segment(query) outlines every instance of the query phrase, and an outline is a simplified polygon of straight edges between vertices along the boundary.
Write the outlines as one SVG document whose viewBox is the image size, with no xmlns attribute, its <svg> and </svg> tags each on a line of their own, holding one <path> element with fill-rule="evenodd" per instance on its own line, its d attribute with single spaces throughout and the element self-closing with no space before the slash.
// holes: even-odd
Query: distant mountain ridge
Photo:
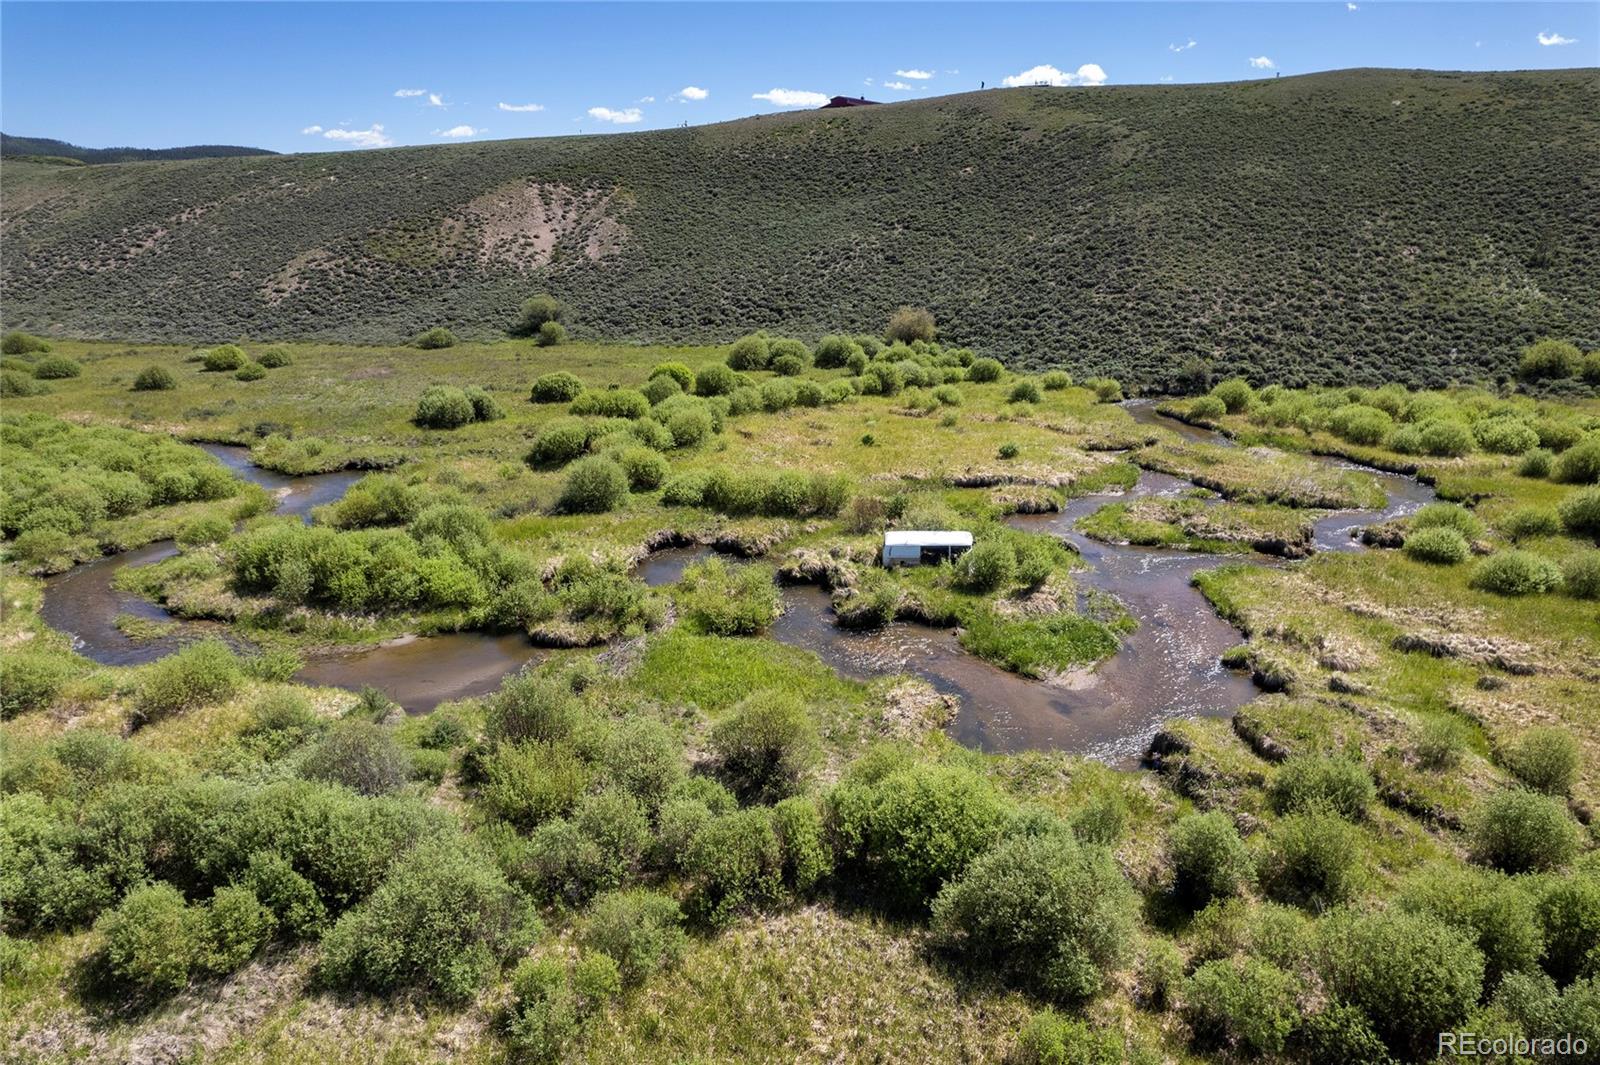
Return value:
<svg viewBox="0 0 1600 1065">
<path fill-rule="evenodd" d="M 471 338 L 502 336 L 526 295 L 547 290 L 568 304 L 574 336 L 658 343 L 726 341 L 756 328 L 805 338 L 880 328 L 897 304 L 929 306 L 946 339 L 1025 367 L 1061 366 L 1080 376 L 1109 373 L 1150 388 L 1170 383 L 1183 363 L 1202 358 L 1214 373 L 1289 384 L 1400 381 L 1419 386 L 1495 378 L 1513 371 L 1520 347 L 1545 334 L 1600 348 L 1600 71 L 1581 70 L 1487 73 L 1357 70 L 1224 84 L 993 90 L 865 107 L 787 112 L 692 128 L 133 166 L 7 168 L 0 228 L 0 277 L 6 326 L 56 334 L 202 343 L 239 337 L 396 343 L 438 324 Z"/>
<path fill-rule="evenodd" d="M 198 145 L 159 149 L 123 147 L 101 148 L 87 148 L 51 138 L 21 137 L 0 133 L 0 157 L 55 157 L 75 160 L 88 164 L 105 164 L 137 161 L 180 160 L 245 156 L 279 155 L 266 149 L 227 145 Z"/>
</svg>

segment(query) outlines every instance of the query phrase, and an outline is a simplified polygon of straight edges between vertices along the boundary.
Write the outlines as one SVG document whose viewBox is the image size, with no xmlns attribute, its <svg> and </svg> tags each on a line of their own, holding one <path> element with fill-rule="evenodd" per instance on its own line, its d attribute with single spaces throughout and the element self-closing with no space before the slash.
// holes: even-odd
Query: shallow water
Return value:
<svg viewBox="0 0 1600 1065">
<path fill-rule="evenodd" d="M 1098 666 L 1046 684 L 1007 672 L 963 651 L 955 631 L 901 622 L 867 633 L 834 626 L 829 594 L 816 586 L 783 587 L 784 612 L 770 633 L 778 641 L 812 651 L 840 673 L 860 679 L 899 673 L 916 674 L 962 702 L 951 732 L 961 742 L 987 750 L 1062 749 L 1120 764 L 1135 762 L 1164 721 L 1185 716 L 1226 716 L 1256 694 L 1248 677 L 1222 668 L 1219 656 L 1240 638 L 1189 582 L 1195 573 L 1236 559 L 1095 542 L 1077 533 L 1074 523 L 1110 501 L 1186 494 L 1193 486 L 1180 478 L 1144 470 L 1133 488 L 1077 497 L 1056 514 L 1017 515 L 1008 520 L 1017 528 L 1056 535 L 1076 548 L 1089 567 L 1075 576 L 1080 588 L 1114 595 L 1139 623 L 1115 656 Z M 443 701 L 493 692 L 505 676 L 546 655 L 523 636 L 459 633 L 396 640 L 373 649 L 312 660 L 295 677 L 304 683 L 358 690 L 368 685 L 381 689 L 409 712 L 426 712 Z M 153 661 L 198 635 L 225 629 L 186 621 L 172 635 L 155 640 L 130 640 L 111 623 L 120 612 L 155 621 L 171 620 L 161 606 L 111 588 L 111 579 L 121 566 L 150 564 L 177 553 L 169 540 L 81 566 L 46 581 L 42 616 L 47 623 L 71 634 L 81 654 L 106 664 L 125 665 Z M 278 494 L 277 512 L 309 518 L 312 507 L 337 500 L 362 474 L 352 471 L 292 478 L 254 467 L 243 447 L 201 445 L 240 476 Z M 1352 534 L 1365 525 L 1410 512 L 1433 498 L 1433 489 L 1409 478 L 1324 458 L 1329 466 L 1362 470 L 1380 481 L 1389 498 L 1380 510 L 1334 512 L 1314 522 L 1318 550 L 1359 550 Z M 655 588 L 679 581 L 685 568 L 713 553 L 707 546 L 662 549 L 646 558 L 635 572 Z M 1188 441 L 1233 445 L 1225 436 L 1159 415 L 1152 401 L 1134 400 L 1125 405 L 1137 422 L 1171 429 Z M 1285 565 L 1278 559 L 1254 559 L 1258 565 Z"/>
</svg>

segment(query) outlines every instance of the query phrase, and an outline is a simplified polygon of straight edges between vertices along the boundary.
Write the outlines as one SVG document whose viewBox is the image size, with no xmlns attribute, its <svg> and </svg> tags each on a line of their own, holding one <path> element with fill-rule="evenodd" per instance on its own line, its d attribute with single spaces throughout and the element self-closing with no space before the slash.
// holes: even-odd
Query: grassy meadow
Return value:
<svg viewBox="0 0 1600 1065">
<path fill-rule="evenodd" d="M 1203 442 L 1129 413 L 1117 382 L 1020 372 L 914 335 L 687 347 L 514 340 L 435 347 L 242 342 L 205 348 L 62 340 L 8 356 L 1 428 L 0 1037 L 7 1061 L 382 1062 L 1432 1062 L 1440 1030 L 1600 1039 L 1600 838 L 1600 403 L 1577 378 L 1564 389 L 1255 389 L 1234 380 L 1162 408 L 1233 439 Z M 1053 684 L 1107 660 L 1137 621 L 1085 593 L 1085 561 L 1068 541 L 1008 524 L 1012 514 L 1056 511 L 1089 505 L 1074 530 L 1104 546 L 1219 555 L 1194 583 L 1241 635 L 1221 664 L 1253 675 L 1261 692 L 1229 718 L 1172 716 L 1139 769 L 1120 770 L 1063 750 L 981 753 L 946 735 L 958 702 L 911 672 L 859 681 L 775 637 L 785 582 L 825 588 L 840 627 L 936 626 L 997 667 Z M 515 637 L 548 653 L 492 691 L 407 716 L 381 691 L 309 687 L 293 679 L 306 659 L 444 631 Z M 196 639 L 144 666 L 98 665 L 40 618 L 50 582 L 90 559 L 172 537 L 173 556 L 117 572 L 116 588 L 162 604 Z M 1381 510 L 1385 492 L 1371 468 L 1417 472 L 1441 500 L 1369 526 L 1363 551 L 1315 551 L 1310 528 L 1333 509 Z M 355 471 L 349 491 L 300 518 L 191 443 L 242 445 L 256 465 L 294 478 Z M 971 528 L 977 545 L 956 564 L 890 572 L 873 565 L 882 530 Z M 658 548 L 711 547 L 670 584 L 646 585 L 636 567 Z M 1082 499 L 1133 488 L 1143 472 L 1189 482 L 1177 494 Z"/>
</svg>

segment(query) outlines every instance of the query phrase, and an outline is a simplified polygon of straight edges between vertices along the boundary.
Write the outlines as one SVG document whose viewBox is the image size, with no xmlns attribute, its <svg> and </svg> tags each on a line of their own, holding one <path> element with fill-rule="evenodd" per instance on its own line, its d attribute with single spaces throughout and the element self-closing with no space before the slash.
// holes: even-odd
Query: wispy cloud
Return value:
<svg viewBox="0 0 1600 1065">
<path fill-rule="evenodd" d="M 428 106 L 439 108 L 444 108 L 448 106 L 439 93 L 433 93 L 429 92 L 427 96 L 427 100 Z"/>
<path fill-rule="evenodd" d="M 321 135 L 326 139 L 347 144 L 357 148 L 379 148 L 392 146 L 395 141 L 384 132 L 384 126 L 376 123 L 366 130 L 354 130 L 343 128 L 332 128 L 323 130 Z M 308 129 L 315 129 L 320 127 L 308 127 Z"/>
<path fill-rule="evenodd" d="M 484 128 L 463 124 L 444 130 L 435 130 L 433 135 L 449 138 L 463 138 L 481 135 L 489 131 Z"/>
<path fill-rule="evenodd" d="M 1358 4 L 1351 2 L 1347 2 L 1346 7 L 1347 11 L 1353 12 L 1358 10 L 1359 8 Z"/>
<path fill-rule="evenodd" d="M 656 97 L 652 95 L 648 95 L 639 98 L 638 103 L 647 104 L 654 104 L 656 101 Z"/>
<path fill-rule="evenodd" d="M 689 85 L 680 90 L 676 95 L 679 99 L 691 101 L 701 101 L 707 99 L 710 95 L 707 89 L 692 85 Z"/>
<path fill-rule="evenodd" d="M 896 76 L 900 78 L 907 78 L 915 80 L 924 80 L 931 79 L 935 74 L 931 71 L 913 68 L 911 69 L 901 69 L 895 71 Z"/>
<path fill-rule="evenodd" d="M 1542 46 L 1561 46 L 1576 43 L 1576 39 L 1566 37 L 1558 33 L 1554 33 L 1540 32 L 1537 36 L 1538 43 Z"/>
<path fill-rule="evenodd" d="M 775 88 L 763 93 L 752 94 L 752 99 L 763 100 L 777 106 L 796 107 L 819 106 L 828 102 L 831 97 L 820 92 Z"/>
<path fill-rule="evenodd" d="M 885 81 L 882 86 L 885 88 L 903 91 L 909 91 L 914 88 L 912 85 L 901 81 Z"/>
<path fill-rule="evenodd" d="M 590 117 L 599 121 L 622 125 L 639 123 L 643 117 L 642 111 L 637 108 L 628 108 L 620 110 L 615 110 L 604 107 L 590 107 L 587 112 Z"/>
<path fill-rule="evenodd" d="M 536 103 L 516 104 L 512 104 L 504 102 L 500 102 L 497 106 L 500 111 L 525 113 L 538 112 L 545 110 L 544 105 Z"/>
<path fill-rule="evenodd" d="M 1264 55 L 1248 58 L 1249 65 L 1253 68 L 1270 70 L 1275 68 L 1275 63 L 1268 57 Z"/>
<path fill-rule="evenodd" d="M 1198 43 L 1192 38 L 1185 43 L 1181 44 L 1168 44 L 1169 51 L 1176 53 L 1180 53 L 1194 48 Z"/>
<path fill-rule="evenodd" d="M 1088 63 L 1080 66 L 1075 73 L 1064 72 L 1049 64 L 1039 65 L 1003 79 L 1003 85 L 1010 87 L 1028 86 L 1042 84 L 1059 87 L 1064 86 L 1095 86 L 1103 84 L 1107 79 L 1106 73 L 1098 64 Z"/>
<path fill-rule="evenodd" d="M 1159 79 L 1160 82 L 1167 83 L 1174 81 L 1174 76 L 1169 74 L 1167 75 L 1162 75 Z"/>
<path fill-rule="evenodd" d="M 315 135 L 323 132 L 323 127 L 319 125 L 312 125 L 302 129 L 301 132 L 304 135 Z"/>
<path fill-rule="evenodd" d="M 411 89 L 403 88 L 395 91 L 394 96 L 398 98 L 409 98 L 422 96 L 426 94 L 426 89 Z"/>
</svg>

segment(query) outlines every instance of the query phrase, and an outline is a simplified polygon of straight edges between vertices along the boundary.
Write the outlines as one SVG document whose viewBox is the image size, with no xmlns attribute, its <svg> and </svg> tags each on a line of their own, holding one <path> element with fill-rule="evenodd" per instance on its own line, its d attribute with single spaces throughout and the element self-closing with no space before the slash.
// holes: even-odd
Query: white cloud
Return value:
<svg viewBox="0 0 1600 1065">
<path fill-rule="evenodd" d="M 1261 56 L 1251 57 L 1247 60 L 1252 68 L 1269 70 L 1275 68 L 1275 63 L 1268 57 L 1263 55 Z"/>
<path fill-rule="evenodd" d="M 1179 53 L 1194 48 L 1198 43 L 1192 38 L 1183 44 L 1169 44 L 1168 48 L 1170 52 Z"/>
<path fill-rule="evenodd" d="M 943 72 L 948 75 L 958 75 L 961 71 L 958 69 L 948 69 Z"/>
<path fill-rule="evenodd" d="M 656 97 L 652 95 L 648 95 L 640 98 L 637 103 L 652 104 L 656 102 Z"/>
<path fill-rule="evenodd" d="M 426 93 L 426 89 L 409 89 L 403 88 L 395 91 L 394 96 L 398 98 L 409 98 L 422 96 Z"/>
<path fill-rule="evenodd" d="M 544 105 L 536 103 L 516 104 L 512 104 L 501 102 L 497 105 L 499 110 L 507 112 L 516 112 L 527 113 L 543 111 Z"/>
<path fill-rule="evenodd" d="M 707 99 L 710 95 L 707 89 L 691 85 L 683 88 L 676 94 L 680 99 L 695 101 L 701 101 Z"/>
<path fill-rule="evenodd" d="M 587 112 L 590 117 L 600 121 L 616 124 L 634 124 L 640 122 L 643 116 L 642 111 L 637 108 L 629 108 L 621 110 L 615 110 L 604 107 L 590 107 Z"/>
<path fill-rule="evenodd" d="M 911 69 L 895 70 L 896 77 L 907 78 L 915 80 L 926 80 L 934 77 L 934 72 L 915 68 Z"/>
<path fill-rule="evenodd" d="M 449 138 L 461 138 L 477 136 L 489 132 L 484 128 L 463 124 L 444 130 L 435 130 L 433 135 Z"/>
<path fill-rule="evenodd" d="M 1159 81 L 1165 83 L 1174 81 L 1174 76 L 1169 74 L 1170 75 L 1164 75 L 1160 77 Z"/>
<path fill-rule="evenodd" d="M 357 148 L 379 148 L 393 145 L 393 139 L 384 133 L 384 127 L 380 124 L 374 124 L 367 130 L 353 130 L 341 128 L 328 129 L 322 132 L 323 138 L 346 143 Z"/>
<path fill-rule="evenodd" d="M 429 93 L 427 97 L 427 102 L 430 107 L 443 108 L 447 106 L 439 93 Z"/>
<path fill-rule="evenodd" d="M 883 87 L 885 88 L 903 91 L 909 91 L 913 89 L 913 85 L 900 81 L 888 81 L 883 83 Z"/>
<path fill-rule="evenodd" d="M 1347 2 L 1346 5 L 1347 10 L 1352 12 L 1358 10 L 1358 4 L 1351 2 Z"/>
<path fill-rule="evenodd" d="M 1030 86 L 1042 83 L 1056 87 L 1077 85 L 1094 86 L 1103 84 L 1107 79 L 1106 73 L 1097 63 L 1082 64 L 1075 73 L 1064 72 L 1051 65 L 1039 65 L 1015 75 L 1004 78 L 1002 84 L 1008 87 Z"/>
<path fill-rule="evenodd" d="M 1576 43 L 1576 39 L 1566 37 L 1558 33 L 1554 33 L 1540 32 L 1537 36 L 1538 43 L 1542 46 L 1561 46 Z"/>
<path fill-rule="evenodd" d="M 302 129 L 301 132 L 304 135 L 315 135 L 323 132 L 323 127 L 319 125 L 312 125 Z"/>
<path fill-rule="evenodd" d="M 763 100 L 777 106 L 790 107 L 798 107 L 819 106 L 826 103 L 831 99 L 828 95 L 818 92 L 779 88 L 775 88 L 763 93 L 752 94 L 752 99 Z"/>
</svg>

